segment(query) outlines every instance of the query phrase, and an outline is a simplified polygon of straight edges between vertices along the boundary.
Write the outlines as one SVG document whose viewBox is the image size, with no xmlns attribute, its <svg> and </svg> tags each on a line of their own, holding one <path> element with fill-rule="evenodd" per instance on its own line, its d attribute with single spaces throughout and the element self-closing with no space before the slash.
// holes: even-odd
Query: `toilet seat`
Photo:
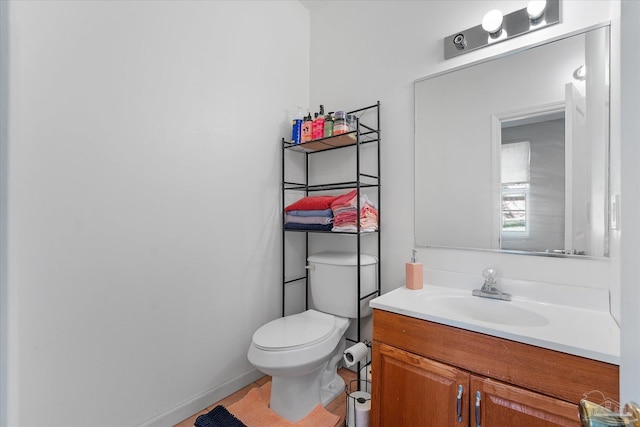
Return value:
<svg viewBox="0 0 640 427">
<path fill-rule="evenodd" d="M 273 320 L 259 328 L 253 335 L 253 343 L 256 348 L 267 351 L 278 351 L 299 349 L 311 346 L 324 340 L 331 335 L 335 327 L 335 318 L 331 315 L 313 310 L 308 310 L 304 312 L 287 316 Z"/>
</svg>

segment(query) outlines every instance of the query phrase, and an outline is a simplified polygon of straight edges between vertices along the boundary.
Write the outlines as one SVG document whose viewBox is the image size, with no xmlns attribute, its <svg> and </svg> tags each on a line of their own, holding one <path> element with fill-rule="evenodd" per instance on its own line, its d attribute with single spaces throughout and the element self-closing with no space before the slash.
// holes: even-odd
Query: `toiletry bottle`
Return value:
<svg viewBox="0 0 640 427">
<path fill-rule="evenodd" d="M 298 111 L 292 120 L 292 131 L 291 142 L 294 144 L 300 144 L 302 137 L 302 128 L 303 116 L 301 107 L 297 106 Z"/>
<path fill-rule="evenodd" d="M 325 117 L 323 136 L 324 138 L 328 137 L 333 136 L 333 129 L 334 123 L 333 116 L 333 112 L 329 112 Z"/>
<path fill-rule="evenodd" d="M 316 119 L 314 119 L 314 130 L 313 139 L 319 139 L 323 138 L 324 134 L 324 120 L 325 122 L 324 113 L 324 106 L 320 104 L 319 108 L 319 112 L 317 115 Z"/>
<path fill-rule="evenodd" d="M 333 131 L 333 135 L 337 135 L 349 132 L 349 130 L 346 123 L 346 113 L 343 111 L 336 111 L 335 113 L 335 117 Z"/>
<path fill-rule="evenodd" d="M 307 142 L 311 140 L 312 138 L 312 123 L 311 114 L 309 113 L 304 119 L 303 123 L 302 124 L 302 142 Z"/>
<path fill-rule="evenodd" d="M 346 121 L 348 130 L 349 132 L 357 130 L 356 129 L 357 120 L 356 122 L 356 116 L 351 114 L 348 114 L 346 117 Z"/>
<path fill-rule="evenodd" d="M 318 138 L 317 136 L 318 134 L 318 112 L 314 113 L 314 117 L 312 121 L 312 126 L 311 139 L 314 140 Z"/>
<path fill-rule="evenodd" d="M 423 263 L 416 263 L 416 252 L 415 248 L 412 252 L 412 257 L 410 263 L 406 263 L 406 286 L 408 289 L 417 290 L 423 288 Z"/>
</svg>

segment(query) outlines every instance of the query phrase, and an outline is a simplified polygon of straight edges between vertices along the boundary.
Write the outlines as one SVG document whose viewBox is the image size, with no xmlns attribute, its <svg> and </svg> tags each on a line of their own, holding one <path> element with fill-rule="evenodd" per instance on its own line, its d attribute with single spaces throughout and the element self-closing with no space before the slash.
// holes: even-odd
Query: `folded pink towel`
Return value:
<svg viewBox="0 0 640 427">
<path fill-rule="evenodd" d="M 334 226 L 333 231 L 347 231 L 344 227 L 352 227 L 354 232 L 357 227 L 358 216 L 357 213 L 357 208 L 353 207 L 351 208 L 342 208 L 337 211 L 334 218 Z M 360 220 L 360 225 L 361 231 L 365 231 L 364 229 L 371 231 L 378 229 L 378 210 L 369 204 L 366 203 L 361 207 L 359 216 Z"/>
<path fill-rule="evenodd" d="M 331 209 L 335 211 L 336 210 L 345 207 L 351 207 L 356 205 L 357 190 L 355 189 L 338 197 L 331 203 Z"/>
</svg>

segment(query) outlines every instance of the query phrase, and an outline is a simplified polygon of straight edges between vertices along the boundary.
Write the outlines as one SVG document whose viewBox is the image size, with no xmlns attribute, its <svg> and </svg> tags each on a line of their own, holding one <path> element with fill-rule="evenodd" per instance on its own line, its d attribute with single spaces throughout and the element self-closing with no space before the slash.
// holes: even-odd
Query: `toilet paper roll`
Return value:
<svg viewBox="0 0 640 427">
<path fill-rule="evenodd" d="M 348 411 L 348 420 L 347 427 L 369 427 L 369 416 L 371 404 L 371 397 L 370 393 L 362 391 L 357 391 L 349 394 L 347 413 Z"/>
<path fill-rule="evenodd" d="M 371 365 L 370 364 L 365 366 L 360 370 L 360 378 L 364 380 L 369 381 L 370 384 L 372 381 Z"/>
<path fill-rule="evenodd" d="M 356 400 L 355 411 L 355 423 L 354 427 L 369 427 L 371 404 L 371 400 L 367 400 L 362 403 L 358 400 Z"/>
<path fill-rule="evenodd" d="M 344 360 L 347 367 L 350 367 L 363 360 L 368 356 L 368 347 L 363 343 L 358 343 L 353 346 L 347 349 L 346 350 L 343 355 Z"/>
</svg>

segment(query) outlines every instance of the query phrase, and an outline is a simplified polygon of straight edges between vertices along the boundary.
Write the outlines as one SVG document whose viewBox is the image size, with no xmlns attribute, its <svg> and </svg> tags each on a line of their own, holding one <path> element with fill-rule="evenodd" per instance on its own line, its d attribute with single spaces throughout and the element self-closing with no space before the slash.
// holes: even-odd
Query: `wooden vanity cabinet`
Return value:
<svg viewBox="0 0 640 427">
<path fill-rule="evenodd" d="M 373 381 L 372 420 L 374 426 L 442 426 L 467 425 L 469 412 L 469 374 L 454 367 L 444 364 L 374 341 L 373 346 L 373 358 L 372 377 Z M 377 378 L 373 378 L 373 370 L 375 370 Z M 463 388 L 461 393 L 457 392 L 459 387 Z M 376 389 L 381 393 L 376 393 Z"/>
<path fill-rule="evenodd" d="M 618 366 L 422 320 L 374 309 L 373 337 L 371 425 L 381 427 L 397 426 L 436 427 L 464 426 L 499 427 L 541 427 L 564 426 L 579 427 L 578 403 L 585 393 L 595 390 L 614 400 L 618 401 Z M 478 392 L 480 396 L 479 409 L 479 423 L 476 422 L 476 403 Z"/>
<path fill-rule="evenodd" d="M 471 376 L 470 396 L 471 400 L 470 426 L 488 426 L 557 427 L 580 427 L 580 422 L 578 414 L 578 405 L 506 384 L 487 378 Z M 476 411 L 476 403 L 478 403 L 479 411 Z M 480 402 L 476 401 L 479 392 Z"/>
</svg>

